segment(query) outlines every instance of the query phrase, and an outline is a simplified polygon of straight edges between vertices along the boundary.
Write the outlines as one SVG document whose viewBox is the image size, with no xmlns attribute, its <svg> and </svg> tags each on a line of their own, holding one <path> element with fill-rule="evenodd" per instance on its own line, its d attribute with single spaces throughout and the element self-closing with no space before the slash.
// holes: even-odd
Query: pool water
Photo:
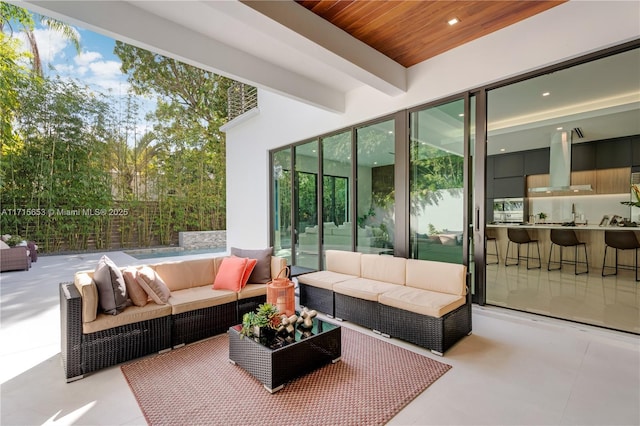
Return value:
<svg viewBox="0 0 640 426">
<path fill-rule="evenodd" d="M 160 258 L 201 254 L 212 253 L 221 253 L 226 251 L 226 248 L 222 247 L 194 249 L 183 249 L 175 247 L 176 248 L 163 248 L 127 251 L 125 253 L 137 259 L 143 259 Z"/>
</svg>

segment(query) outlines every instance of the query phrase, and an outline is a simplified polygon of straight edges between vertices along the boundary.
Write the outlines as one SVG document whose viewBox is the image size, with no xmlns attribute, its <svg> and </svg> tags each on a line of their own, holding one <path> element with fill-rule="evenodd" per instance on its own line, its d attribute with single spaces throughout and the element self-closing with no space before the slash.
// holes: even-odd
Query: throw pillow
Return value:
<svg viewBox="0 0 640 426">
<path fill-rule="evenodd" d="M 137 269 L 134 267 L 126 267 L 122 272 L 126 285 L 127 293 L 133 304 L 140 307 L 145 306 L 148 302 L 149 297 L 147 293 L 137 281 Z"/>
<path fill-rule="evenodd" d="M 9 249 L 10 247 L 9 245 L 4 242 L 5 241 L 0 240 L 0 249 Z"/>
<path fill-rule="evenodd" d="M 104 313 L 114 315 L 121 313 L 127 305 L 128 300 L 127 295 L 125 282 L 121 272 L 111 260 L 104 254 L 100 259 L 94 273 L 93 278 L 98 289 L 98 295 L 99 305 Z"/>
<path fill-rule="evenodd" d="M 247 259 L 247 263 L 243 277 L 242 282 L 242 287 L 244 288 L 248 282 L 251 274 L 255 268 L 255 267 L 257 263 L 257 259 Z"/>
<path fill-rule="evenodd" d="M 160 305 L 167 304 L 170 296 L 170 290 L 157 273 L 149 266 L 144 266 L 138 270 L 136 277 L 137 281 L 140 285 L 156 304 Z"/>
<path fill-rule="evenodd" d="M 244 286 L 242 285 L 244 275 L 247 268 L 247 258 L 235 257 L 231 256 L 223 259 L 214 280 L 213 289 L 218 290 L 224 289 L 238 292 Z"/>
<path fill-rule="evenodd" d="M 232 247 L 230 251 L 231 255 L 245 258 L 256 259 L 257 261 L 256 265 L 251 274 L 248 281 L 250 283 L 268 283 L 271 279 L 271 258 L 273 251 L 273 247 L 268 247 L 270 248 L 259 250 L 249 250 Z"/>
</svg>

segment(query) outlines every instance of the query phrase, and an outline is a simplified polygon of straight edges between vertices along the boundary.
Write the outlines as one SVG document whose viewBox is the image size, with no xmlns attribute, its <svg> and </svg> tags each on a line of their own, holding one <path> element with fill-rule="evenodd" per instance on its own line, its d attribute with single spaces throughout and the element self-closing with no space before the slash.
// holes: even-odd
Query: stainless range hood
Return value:
<svg viewBox="0 0 640 426">
<path fill-rule="evenodd" d="M 529 193 L 546 193 L 569 192 L 585 192 L 592 191 L 591 185 L 570 185 L 571 175 L 571 158 L 572 136 L 572 131 L 563 131 L 557 132 L 552 135 L 550 147 L 550 187 L 543 187 L 529 188 Z"/>
</svg>

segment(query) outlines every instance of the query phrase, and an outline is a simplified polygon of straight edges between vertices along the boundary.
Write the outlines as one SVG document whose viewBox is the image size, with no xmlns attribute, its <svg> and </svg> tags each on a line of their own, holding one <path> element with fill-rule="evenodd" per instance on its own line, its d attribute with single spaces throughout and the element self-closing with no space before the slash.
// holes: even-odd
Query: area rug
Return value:
<svg viewBox="0 0 640 426">
<path fill-rule="evenodd" d="M 270 394 L 260 383 L 241 368 L 228 362 L 228 336 L 225 334 L 159 355 L 134 361 L 121 367 L 149 425 L 223 424 L 228 425 L 370 425 L 386 423 L 404 407 L 452 367 L 448 365 L 342 326 L 342 358 L 340 362 L 328 365 L 288 383 L 278 393 Z"/>
</svg>

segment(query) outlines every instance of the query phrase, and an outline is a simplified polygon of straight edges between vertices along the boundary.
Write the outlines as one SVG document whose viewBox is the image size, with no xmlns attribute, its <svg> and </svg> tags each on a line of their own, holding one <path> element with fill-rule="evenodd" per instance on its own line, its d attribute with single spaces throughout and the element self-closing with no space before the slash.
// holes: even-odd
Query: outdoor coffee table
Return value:
<svg viewBox="0 0 640 426">
<path fill-rule="evenodd" d="M 229 361 L 233 364 L 241 367 L 263 384 L 271 394 L 283 388 L 285 383 L 314 370 L 326 364 L 339 362 L 341 355 L 341 326 L 315 318 L 311 336 L 305 338 L 300 330 L 296 330 L 295 341 L 288 343 L 279 342 L 282 346 L 273 348 L 269 347 L 253 338 L 240 336 L 241 325 L 230 327 L 228 335 L 229 341 Z"/>
</svg>

